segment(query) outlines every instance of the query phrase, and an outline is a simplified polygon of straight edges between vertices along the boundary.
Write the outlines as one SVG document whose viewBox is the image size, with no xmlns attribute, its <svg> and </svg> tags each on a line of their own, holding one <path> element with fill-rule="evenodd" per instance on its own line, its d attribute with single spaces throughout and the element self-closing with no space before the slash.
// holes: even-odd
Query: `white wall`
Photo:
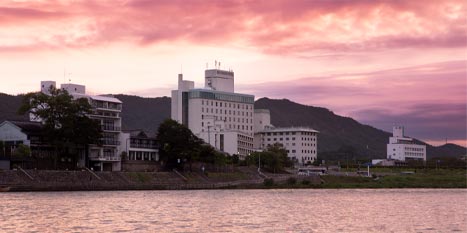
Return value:
<svg viewBox="0 0 467 233">
<path fill-rule="evenodd" d="M 27 138 L 27 136 L 25 133 L 21 132 L 21 129 L 9 122 L 5 122 L 0 125 L 0 141 L 23 141 L 23 144 L 30 146 L 30 142 Z"/>
</svg>

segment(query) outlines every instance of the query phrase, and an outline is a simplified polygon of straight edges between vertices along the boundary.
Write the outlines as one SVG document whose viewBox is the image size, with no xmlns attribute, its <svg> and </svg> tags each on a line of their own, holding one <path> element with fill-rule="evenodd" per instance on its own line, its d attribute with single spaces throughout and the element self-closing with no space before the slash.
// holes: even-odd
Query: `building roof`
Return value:
<svg viewBox="0 0 467 233">
<path fill-rule="evenodd" d="M 114 97 L 98 95 L 90 95 L 77 93 L 73 93 L 70 95 L 72 95 L 76 98 L 89 98 L 94 100 L 110 102 L 115 103 L 123 103 L 120 100 Z"/>
<path fill-rule="evenodd" d="M 152 134 L 149 133 L 139 129 L 135 129 L 137 130 L 123 130 L 123 132 L 128 133 L 129 133 L 131 138 L 140 138 L 155 139 L 156 137 L 156 135 Z"/>
<path fill-rule="evenodd" d="M 278 128 L 273 128 L 265 129 L 259 132 L 259 133 L 276 132 L 310 132 L 319 133 L 319 131 L 313 129 L 308 127 L 276 127 Z"/>
<path fill-rule="evenodd" d="M 19 128 L 20 128 L 21 131 L 29 135 L 35 134 L 33 135 L 42 134 L 43 132 L 43 126 L 42 124 L 38 122 L 24 121 L 4 121 L 1 125 L 8 123 L 10 123 L 14 125 Z"/>
</svg>

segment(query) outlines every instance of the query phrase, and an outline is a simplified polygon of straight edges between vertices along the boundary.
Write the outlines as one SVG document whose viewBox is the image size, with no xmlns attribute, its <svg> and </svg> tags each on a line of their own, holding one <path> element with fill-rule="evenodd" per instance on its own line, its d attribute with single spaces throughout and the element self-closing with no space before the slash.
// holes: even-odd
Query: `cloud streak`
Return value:
<svg viewBox="0 0 467 233">
<path fill-rule="evenodd" d="M 404 68 L 385 70 L 363 73 L 354 73 L 336 74 L 324 77 L 315 77 L 305 78 L 283 82 L 274 82 L 240 86 L 241 90 L 248 93 L 254 93 L 259 97 L 263 96 L 277 98 L 287 97 L 298 102 L 316 106 L 324 106 L 344 115 L 353 117 L 362 122 L 391 132 L 392 124 L 404 124 L 409 128 L 413 136 L 423 139 L 434 139 L 438 140 L 446 138 L 454 140 L 464 140 L 466 139 L 467 99 L 466 80 L 467 72 L 465 67 L 466 61 L 451 61 Z"/>
<path fill-rule="evenodd" d="M 466 15 L 467 7 L 464 1 L 359 1 L 287 1 L 283 0 L 259 1 L 230 0 L 226 1 L 145 1 L 141 0 L 115 1 L 76 1 L 33 1 L 0 3 L 0 33 L 5 38 L 0 41 L 1 50 L 21 50 L 21 46 L 34 47 L 38 49 L 87 47 L 111 43 L 128 42 L 142 47 L 165 42 L 182 41 L 186 43 L 205 44 L 211 46 L 218 46 L 227 44 L 260 51 L 267 54 L 300 55 L 318 51 L 362 51 L 414 47 L 459 47 L 464 45 L 467 38 L 466 31 Z M 13 43 L 17 38 L 22 38 L 19 43 Z"/>
</svg>

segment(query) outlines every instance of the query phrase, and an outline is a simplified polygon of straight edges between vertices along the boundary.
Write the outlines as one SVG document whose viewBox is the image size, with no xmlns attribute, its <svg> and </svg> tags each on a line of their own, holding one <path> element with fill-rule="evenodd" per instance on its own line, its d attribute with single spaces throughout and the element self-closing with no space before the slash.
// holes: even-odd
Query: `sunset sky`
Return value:
<svg viewBox="0 0 467 233">
<path fill-rule="evenodd" d="M 450 142 L 466 146 L 467 60 L 467 4 L 465 0 L 454 1 L 400 0 L 388 1 L 366 0 L 339 1 L 311 0 L 304 1 L 276 0 L 261 1 L 247 0 L 192 1 L 186 0 L 111 0 L 105 1 L 83 0 L 2 0 L 0 7 L 0 92 L 15 94 L 38 90 L 41 79 L 85 84 L 88 91 L 95 94 L 120 93 L 152 97 L 170 96 L 170 90 L 176 88 L 177 74 L 182 71 L 186 79 L 194 80 L 201 88 L 206 62 L 213 69 L 215 60 L 221 61 L 222 68 L 235 70 L 236 91 L 255 95 L 256 97 L 285 98 L 304 104 L 329 108 L 337 114 L 352 117 L 361 122 L 390 132 L 393 123 L 405 125 L 407 134 L 436 145 L 444 144 L 446 138 Z"/>
</svg>

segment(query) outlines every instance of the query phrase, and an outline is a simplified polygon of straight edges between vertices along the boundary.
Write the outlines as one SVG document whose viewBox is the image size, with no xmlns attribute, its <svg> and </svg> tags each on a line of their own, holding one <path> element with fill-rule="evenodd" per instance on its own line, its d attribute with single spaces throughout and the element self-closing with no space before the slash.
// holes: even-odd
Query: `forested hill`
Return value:
<svg viewBox="0 0 467 233">
<path fill-rule="evenodd" d="M 169 97 L 145 98 L 137 96 L 133 96 L 120 94 L 114 96 L 123 102 L 122 117 L 123 120 L 122 125 L 122 129 L 141 129 L 148 132 L 152 133 L 156 132 L 159 125 L 164 119 L 170 118 L 171 100 Z"/>
<path fill-rule="evenodd" d="M 255 102 L 255 108 L 269 109 L 271 113 L 271 120 L 273 125 L 278 126 L 308 126 L 320 131 L 318 138 L 318 149 L 319 153 L 334 151 L 350 146 L 356 148 L 360 157 L 379 158 L 385 158 L 386 154 L 386 145 L 391 134 L 368 125 L 364 125 L 351 118 L 339 116 L 328 109 L 304 105 L 292 102 L 286 99 L 279 100 L 275 99 L 261 98 Z M 120 94 L 114 96 L 123 102 L 122 119 L 122 123 L 123 129 L 140 129 L 154 133 L 157 129 L 159 124 L 165 119 L 170 117 L 170 97 L 146 98 Z M 27 116 L 18 116 L 16 112 L 21 102 L 22 96 L 13 96 L 0 93 L 0 122 L 7 119 L 14 120 L 26 120 Z M 466 154 L 466 148 L 452 144 L 449 144 L 437 147 L 427 145 L 428 157 L 441 156 L 458 156 Z"/>
<path fill-rule="evenodd" d="M 285 99 L 275 99 L 261 98 L 255 102 L 255 109 L 269 109 L 271 114 L 271 123 L 275 126 L 308 126 L 320 131 L 318 138 L 318 152 L 332 151 L 336 151 L 341 148 L 351 146 L 355 148 L 361 157 L 382 158 L 386 158 L 386 146 L 392 134 L 370 126 L 362 124 L 349 117 L 342 117 L 325 108 L 302 105 Z M 453 144 L 449 144 L 437 147 L 432 146 L 427 144 L 427 157 L 444 156 L 458 156 L 466 154 L 466 148 Z"/>
</svg>

